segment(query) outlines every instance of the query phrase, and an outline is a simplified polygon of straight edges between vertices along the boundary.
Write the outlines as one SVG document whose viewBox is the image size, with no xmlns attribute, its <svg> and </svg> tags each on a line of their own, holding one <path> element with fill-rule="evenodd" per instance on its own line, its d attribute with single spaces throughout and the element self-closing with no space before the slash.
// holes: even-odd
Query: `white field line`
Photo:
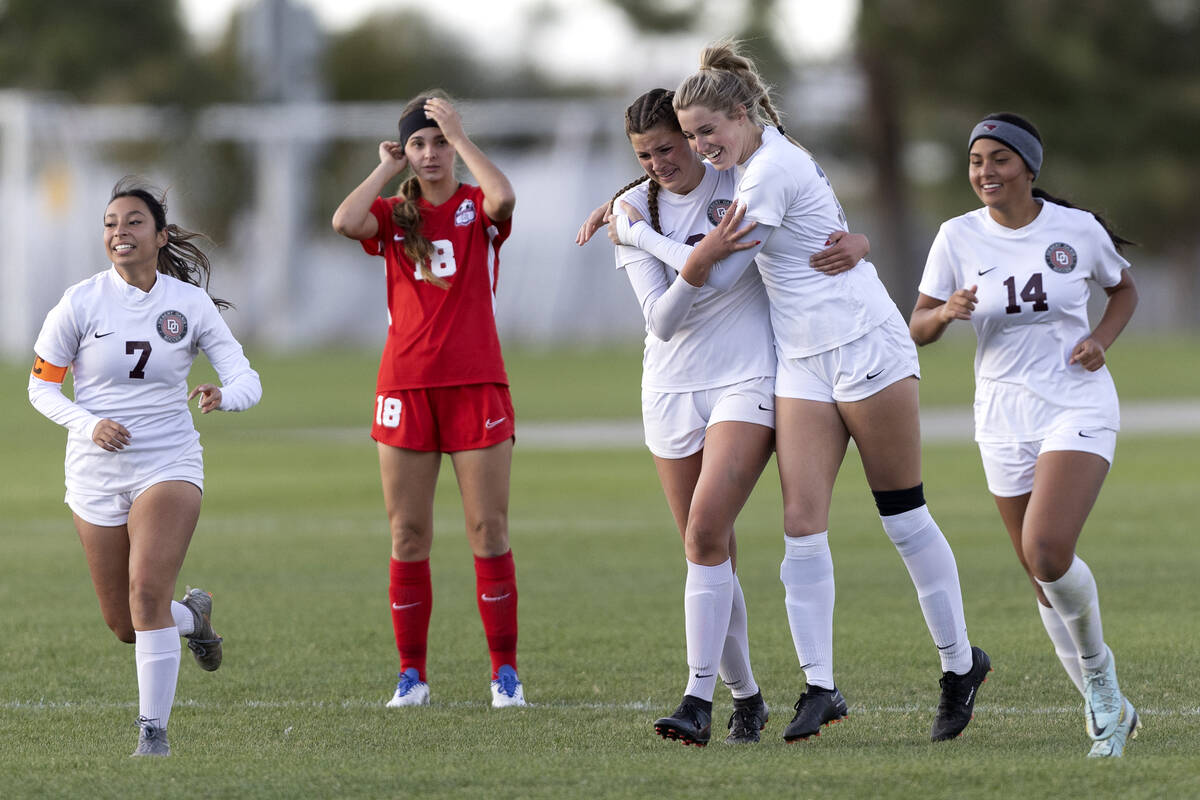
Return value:
<svg viewBox="0 0 1200 800">
<path fill-rule="evenodd" d="M 618 449 L 644 446 L 642 422 L 636 419 L 580 420 L 556 422 L 518 422 L 516 435 L 518 446 L 524 445 L 538 449 L 555 450 L 578 448 L 601 449 Z M 1124 404 L 1121 412 L 1122 432 L 1129 434 L 1157 434 L 1192 433 L 1200 430 L 1200 401 L 1186 400 L 1165 402 L 1147 402 Z M 922 440 L 929 443 L 952 442 L 970 442 L 973 438 L 973 415 L 970 407 L 923 409 L 921 414 Z M 273 436 L 344 443 L 369 442 L 368 428 L 340 427 L 289 429 L 272 432 Z"/>
<path fill-rule="evenodd" d="M 213 711 L 228 711 L 242 709 L 297 709 L 304 710 L 327 709 L 384 708 L 385 698 L 371 700 L 359 698 L 339 701 L 257 700 L 226 702 L 179 700 L 173 707 Z M 137 708 L 137 702 L 111 703 L 40 700 L 9 700 L 0 705 L 5 710 L 74 710 L 87 711 Z M 527 707 L 574 710 L 658 712 L 666 706 L 646 700 L 623 702 L 530 702 Z M 1082 706 L 1033 707 L 978 704 L 975 709 L 977 715 L 1019 716 L 1076 716 L 1082 714 Z M 900 706 L 867 706 L 849 705 L 850 714 L 878 715 L 920 713 L 933 714 L 937 707 L 912 704 Z M 1182 708 L 1153 708 L 1137 707 L 1138 716 L 1167 717 L 1200 717 L 1200 707 Z M 489 708 L 489 701 L 460 701 L 433 702 L 434 708 Z"/>
</svg>

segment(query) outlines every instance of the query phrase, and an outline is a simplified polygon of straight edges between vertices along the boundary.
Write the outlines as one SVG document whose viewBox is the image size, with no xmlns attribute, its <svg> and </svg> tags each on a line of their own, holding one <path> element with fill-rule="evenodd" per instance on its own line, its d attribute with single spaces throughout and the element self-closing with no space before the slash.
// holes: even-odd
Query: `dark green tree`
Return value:
<svg viewBox="0 0 1200 800">
<path fill-rule="evenodd" d="M 1133 4 L 1116 0 L 1011 0 L 1000 4 L 975 0 L 938 4 L 914 0 L 863 0 L 858 28 L 858 54 L 870 83 L 866 142 L 880 180 L 877 194 L 889 219 L 905 220 L 911 194 L 900 157 L 909 141 L 918 138 L 942 142 L 954 158 L 951 174 L 920 203 L 935 220 L 967 211 L 977 203 L 966 184 L 966 141 L 971 125 L 988 112 L 1006 110 L 1024 114 L 1039 126 L 1046 146 L 1046 165 L 1037 185 L 1105 215 L 1121 233 L 1143 244 L 1138 253 L 1163 255 L 1179 275 L 1176 286 L 1194 287 L 1200 259 L 1200 229 L 1194 223 L 1200 201 L 1200 66 L 1200 5 L 1190 0 L 1150 0 Z M 910 253 L 908 284 L 915 287 L 921 264 L 912 265 L 912 253 L 922 258 L 928 236 L 919 236 L 916 249 L 899 234 L 898 248 Z"/>
<path fill-rule="evenodd" d="M 82 102 L 195 102 L 205 84 L 202 71 L 191 49 L 177 0 L 87 0 L 6 0 L 0 3 L 0 79 L 5 87 L 63 93 Z"/>
</svg>

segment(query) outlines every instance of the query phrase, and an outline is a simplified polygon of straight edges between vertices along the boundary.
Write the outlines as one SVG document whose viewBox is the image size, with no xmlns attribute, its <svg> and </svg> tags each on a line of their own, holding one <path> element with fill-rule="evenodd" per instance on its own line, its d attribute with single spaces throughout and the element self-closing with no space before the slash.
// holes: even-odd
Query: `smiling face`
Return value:
<svg viewBox="0 0 1200 800">
<path fill-rule="evenodd" d="M 703 178 L 704 170 L 702 163 L 688 147 L 688 142 L 681 132 L 663 124 L 651 128 L 643 133 L 631 133 L 629 137 L 631 145 L 639 162 L 648 176 L 663 188 L 676 194 L 686 194 L 696 187 Z"/>
<path fill-rule="evenodd" d="M 1016 208 L 1032 202 L 1032 187 L 1034 176 L 1021 157 L 1006 145 L 994 139 L 980 137 L 971 146 L 969 153 L 969 180 L 973 189 L 985 206 L 1000 211 Z"/>
<path fill-rule="evenodd" d="M 156 270 L 159 250 L 166 245 L 168 237 L 166 230 L 156 231 L 155 220 L 147 204 L 139 197 L 123 196 L 112 200 L 105 211 L 103 241 L 109 258 L 116 267 L 131 271 Z"/>
<path fill-rule="evenodd" d="M 454 179 L 454 164 L 456 152 L 438 127 L 430 126 L 419 130 L 411 134 L 404 146 L 404 152 L 408 159 L 409 165 L 420 180 L 425 183 L 434 184 Z"/>
<path fill-rule="evenodd" d="M 749 119 L 743 107 L 738 106 L 729 114 L 697 104 L 677 110 L 677 116 L 684 135 L 694 151 L 702 156 L 718 170 L 725 170 L 743 162 L 751 155 L 761 142 L 761 129 Z"/>
</svg>

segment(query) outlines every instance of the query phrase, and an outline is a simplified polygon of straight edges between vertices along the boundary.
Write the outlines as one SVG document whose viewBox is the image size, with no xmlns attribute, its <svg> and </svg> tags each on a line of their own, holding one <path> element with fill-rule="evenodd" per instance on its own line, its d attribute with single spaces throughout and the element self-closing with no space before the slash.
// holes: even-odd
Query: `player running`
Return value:
<svg viewBox="0 0 1200 800">
<path fill-rule="evenodd" d="M 923 345 L 937 340 L 954 319 L 969 320 L 978 338 L 976 358 L 975 431 L 987 482 L 1021 563 L 1033 583 L 1043 624 L 1067 673 L 1085 699 L 1087 732 L 1093 741 L 1090 757 L 1121 757 L 1127 740 L 1136 736 L 1139 723 L 1135 709 L 1119 689 L 1113 656 L 1104 639 L 1096 584 L 1088 565 L 1076 555 L 1076 544 L 1114 457 L 1119 414 L 1117 393 L 1104 356 L 1130 319 L 1137 304 L 1137 291 L 1120 247 L 1131 243 L 1112 232 L 1100 218 L 1032 187 L 1043 161 L 1043 144 L 1035 126 L 1021 116 L 1005 113 L 986 116 L 970 133 L 968 179 L 985 207 L 944 222 L 930 250 L 909 328 L 915 342 Z M 1098 325 L 1090 329 L 1087 314 L 1090 280 L 1103 287 L 1109 299 Z"/>
<path fill-rule="evenodd" d="M 34 346 L 36 357 L 28 387 L 31 404 L 43 415 L 68 429 L 65 469 L 66 494 L 105 621 L 120 641 L 134 644 L 139 694 L 139 740 L 133 756 L 169 756 L 167 732 L 180 662 L 182 635 L 202 669 L 215 671 L 222 662 L 222 640 L 211 628 L 212 596 L 191 588 L 178 603 L 171 598 L 200 513 L 204 474 L 199 436 L 186 403 L 197 396 L 200 412 L 247 410 L 261 399 L 261 383 L 218 311 L 230 305 L 207 294 L 211 265 L 191 240 L 198 235 L 167 223 L 163 195 L 128 178 L 116 184 L 103 219 L 103 243 L 112 267 L 70 287 L 46 318 Z M 187 378 L 198 351 L 204 351 L 223 385 L 201 384 L 187 392 Z M 74 401 L 65 396 L 61 386 L 68 368 L 74 372 Z"/>
</svg>

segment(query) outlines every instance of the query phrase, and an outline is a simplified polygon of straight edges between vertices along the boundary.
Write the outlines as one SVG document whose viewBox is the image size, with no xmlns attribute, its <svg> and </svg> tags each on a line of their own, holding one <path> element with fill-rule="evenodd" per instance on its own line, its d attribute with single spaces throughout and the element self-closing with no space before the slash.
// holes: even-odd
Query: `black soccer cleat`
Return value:
<svg viewBox="0 0 1200 800">
<path fill-rule="evenodd" d="M 711 701 L 705 701 L 690 695 L 685 695 L 683 700 L 671 716 L 660 718 L 654 722 L 654 730 L 661 738 L 679 741 L 686 745 L 705 746 L 709 743 L 711 728 Z"/>
<path fill-rule="evenodd" d="M 980 647 L 972 647 L 972 668 L 966 673 L 961 675 L 950 672 L 945 672 L 939 682 L 941 689 L 941 696 L 936 716 L 931 729 L 931 741 L 942 741 L 955 738 L 963 732 L 973 717 L 973 708 L 978 688 L 987 680 L 987 674 L 992 670 L 989 656 Z"/>
<path fill-rule="evenodd" d="M 795 704 L 796 714 L 783 733 L 784 740 L 789 742 L 806 739 L 812 736 L 819 736 L 821 727 L 838 722 L 848 716 L 848 708 L 845 700 L 839 690 L 806 685 L 806 689 Z"/>
<path fill-rule="evenodd" d="M 742 699 L 734 698 L 734 709 L 727 726 L 729 733 L 725 740 L 726 744 L 739 744 L 756 743 L 760 741 L 760 732 L 764 729 L 769 717 L 769 710 L 760 691 L 751 697 Z"/>
</svg>

